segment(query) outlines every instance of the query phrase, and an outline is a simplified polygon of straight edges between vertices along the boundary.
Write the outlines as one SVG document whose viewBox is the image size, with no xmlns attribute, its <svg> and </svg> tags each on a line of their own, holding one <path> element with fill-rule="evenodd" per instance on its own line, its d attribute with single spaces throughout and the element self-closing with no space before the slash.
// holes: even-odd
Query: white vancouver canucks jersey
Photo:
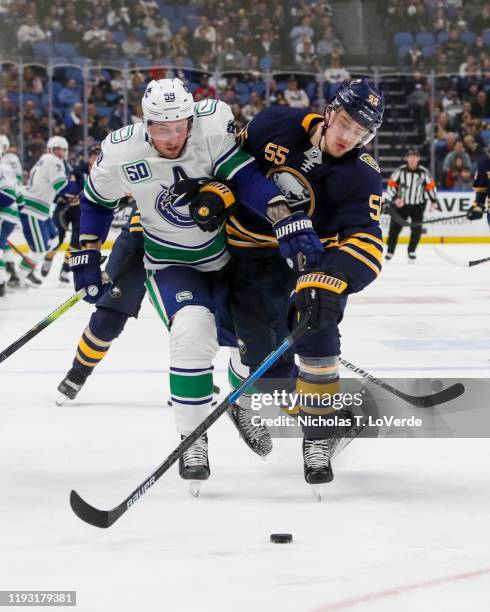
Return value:
<svg viewBox="0 0 490 612">
<path fill-rule="evenodd" d="M 241 169 L 254 161 L 252 157 L 240 150 L 235 141 L 233 116 L 228 105 L 217 100 L 204 100 L 196 103 L 192 131 L 182 154 L 178 159 L 161 158 L 149 143 L 143 124 L 128 125 L 110 134 L 102 144 L 102 152 L 93 168 L 85 185 L 85 196 L 92 202 L 111 209 L 115 208 L 119 199 L 130 192 L 135 199 L 141 216 L 144 234 L 145 264 L 148 269 L 164 268 L 170 265 L 182 265 L 196 267 L 203 271 L 219 270 L 228 260 L 224 230 L 213 232 L 203 232 L 195 223 L 189 213 L 189 202 L 200 186 L 212 177 L 222 180 L 231 179 Z"/>
<path fill-rule="evenodd" d="M 54 155 L 50 153 L 45 153 L 41 157 L 31 170 L 28 184 L 24 188 L 24 203 L 22 212 L 42 220 L 49 218 L 54 211 L 55 206 L 54 200 L 58 192 L 62 190 L 66 185 L 68 181 L 64 162 Z"/>
<path fill-rule="evenodd" d="M 19 157 L 15 154 L 10 152 L 4 154 L 2 158 L 2 163 L 9 165 L 15 173 L 18 183 L 21 184 L 23 183 L 23 172 L 21 163 Z"/>
<path fill-rule="evenodd" d="M 19 194 L 19 188 L 16 176 L 10 165 L 10 164 L 4 162 L 4 155 L 0 160 L 0 192 L 5 198 L 5 200 L 10 200 L 11 202 L 8 206 L 0 208 L 0 221 L 5 220 L 16 224 L 19 220 L 19 215 L 17 205 L 17 201 Z"/>
</svg>

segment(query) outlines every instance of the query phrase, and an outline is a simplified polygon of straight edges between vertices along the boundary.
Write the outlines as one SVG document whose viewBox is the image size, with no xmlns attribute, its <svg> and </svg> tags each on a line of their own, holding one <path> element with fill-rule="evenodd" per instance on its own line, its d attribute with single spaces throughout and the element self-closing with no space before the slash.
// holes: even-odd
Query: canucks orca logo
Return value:
<svg viewBox="0 0 490 612">
<path fill-rule="evenodd" d="M 189 213 L 188 206 L 192 197 L 197 193 L 198 189 L 209 180 L 208 177 L 192 178 L 187 176 L 183 168 L 177 166 L 172 168 L 174 176 L 174 183 L 168 187 L 162 184 L 162 190 L 158 195 L 155 202 L 155 207 L 158 213 L 169 223 L 177 227 L 186 228 L 196 225 Z"/>
<path fill-rule="evenodd" d="M 288 202 L 288 206 L 293 212 L 302 211 L 311 216 L 315 208 L 315 196 L 312 188 L 306 177 L 295 169 L 285 166 L 271 168 L 267 173 L 267 175 L 286 198 Z"/>
</svg>

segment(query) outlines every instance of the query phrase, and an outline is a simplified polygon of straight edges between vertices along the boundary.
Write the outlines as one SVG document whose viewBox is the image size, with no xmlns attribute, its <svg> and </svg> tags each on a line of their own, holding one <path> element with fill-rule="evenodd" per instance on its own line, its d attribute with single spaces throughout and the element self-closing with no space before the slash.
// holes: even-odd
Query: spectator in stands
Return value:
<svg viewBox="0 0 490 612">
<path fill-rule="evenodd" d="M 209 81 L 210 75 L 205 73 L 200 76 L 199 82 L 199 86 L 194 92 L 194 99 L 197 101 L 201 99 L 217 99 L 217 92 L 215 88 L 211 86 Z"/>
<path fill-rule="evenodd" d="M 459 168 L 463 167 L 471 167 L 471 160 L 468 154 L 464 149 L 464 145 L 461 140 L 457 140 L 454 145 L 453 150 L 448 153 L 445 157 L 443 161 L 443 165 L 442 169 L 445 174 L 450 170 L 454 173 L 458 171 Z"/>
<path fill-rule="evenodd" d="M 463 7 L 456 8 L 456 14 L 453 21 L 454 27 L 463 32 L 468 30 L 469 26 L 467 18 L 465 14 L 465 11 Z"/>
<path fill-rule="evenodd" d="M 213 72 L 215 68 L 215 62 L 211 51 L 207 51 L 201 55 L 197 57 L 197 63 L 194 65 L 199 69 L 208 72 Z"/>
<path fill-rule="evenodd" d="M 143 44 L 138 40 L 131 31 L 127 36 L 126 40 L 122 43 L 121 48 L 122 52 L 127 59 L 132 59 L 143 54 L 144 50 Z"/>
<path fill-rule="evenodd" d="M 234 117 L 236 130 L 238 133 L 247 123 L 247 121 L 243 115 L 241 107 L 239 103 L 233 103 L 231 106 L 231 110 Z"/>
<path fill-rule="evenodd" d="M 436 32 L 444 32 L 450 30 L 451 22 L 448 17 L 446 13 L 446 9 L 444 5 L 439 4 L 436 10 L 432 26 L 432 29 Z"/>
<path fill-rule="evenodd" d="M 225 71 L 240 70 L 245 67 L 245 58 L 242 52 L 236 48 L 233 38 L 227 38 L 224 43 L 223 50 L 217 55 L 217 66 L 220 71 Z"/>
<path fill-rule="evenodd" d="M 112 32 L 106 31 L 105 39 L 100 46 L 100 57 L 104 59 L 105 61 L 110 60 L 108 61 L 119 59 L 120 53 L 118 44 L 114 41 Z"/>
<path fill-rule="evenodd" d="M 454 182 L 454 189 L 458 191 L 471 191 L 473 184 L 473 177 L 472 172 L 470 168 L 465 166 L 462 166 Z"/>
<path fill-rule="evenodd" d="M 69 78 L 64 88 L 61 89 L 58 94 L 58 101 L 61 106 L 65 108 L 68 108 L 81 101 L 80 89 L 77 82 L 74 78 Z"/>
<path fill-rule="evenodd" d="M 430 27 L 430 17 L 428 13 L 426 5 L 421 1 L 415 5 L 415 13 L 412 22 L 413 32 L 425 32 L 429 31 Z"/>
<path fill-rule="evenodd" d="M 420 45 L 414 43 L 405 55 L 403 59 L 404 65 L 411 71 L 420 70 L 420 66 L 424 61 L 424 57 Z"/>
<path fill-rule="evenodd" d="M 454 120 L 457 115 L 462 112 L 462 102 L 456 90 L 453 89 L 448 92 L 442 97 L 442 104 L 443 110 L 447 113 L 449 117 L 449 121 L 452 127 L 454 127 Z"/>
<path fill-rule="evenodd" d="M 460 38 L 459 30 L 453 28 L 449 34 L 449 39 L 441 45 L 441 49 L 447 54 L 449 67 L 450 71 L 455 72 L 463 61 L 465 45 Z"/>
<path fill-rule="evenodd" d="M 35 19 L 34 14 L 30 13 L 26 17 L 25 22 L 19 28 L 17 32 L 17 39 L 19 51 L 22 54 L 32 54 L 32 45 L 45 39 L 45 34 Z"/>
<path fill-rule="evenodd" d="M 334 84 L 338 84 L 350 79 L 350 74 L 346 68 L 342 64 L 342 59 L 341 55 L 338 50 L 334 49 L 331 54 L 330 59 L 329 67 L 324 71 L 324 77 L 326 82 L 330 85 Z"/>
<path fill-rule="evenodd" d="M 242 114 L 247 122 L 253 119 L 260 111 L 264 109 L 264 103 L 261 95 L 257 92 L 252 91 L 250 95 L 250 99 L 249 103 L 242 107 Z"/>
<path fill-rule="evenodd" d="M 461 112 L 457 114 L 453 119 L 452 123 L 455 131 L 461 134 L 462 130 L 463 121 L 465 114 L 472 117 L 472 103 L 468 100 L 463 100 L 462 108 Z"/>
<path fill-rule="evenodd" d="M 296 47 L 295 62 L 299 69 L 303 71 L 311 71 L 315 69 L 315 64 L 317 60 L 317 55 L 316 57 L 314 46 L 310 38 L 304 36 L 301 40 Z"/>
<path fill-rule="evenodd" d="M 73 106 L 70 112 L 65 119 L 65 136 L 71 147 L 83 142 L 84 131 L 83 130 L 84 125 L 83 112 L 83 107 L 82 103 L 78 102 L 73 105 Z"/>
<path fill-rule="evenodd" d="M 472 30 L 480 34 L 486 30 L 490 30 L 490 2 L 484 2 L 484 3 L 479 12 L 475 17 L 472 26 Z"/>
<path fill-rule="evenodd" d="M 171 39 L 168 51 L 174 62 L 176 57 L 189 57 L 189 50 L 188 45 L 186 41 L 180 32 L 177 32 Z"/>
<path fill-rule="evenodd" d="M 465 149 L 469 156 L 471 161 L 471 170 L 476 170 L 478 162 L 485 153 L 485 148 L 483 144 L 476 139 L 473 135 L 468 133 L 463 139 L 463 142 Z"/>
<path fill-rule="evenodd" d="M 449 120 L 449 116 L 446 112 L 440 111 L 436 118 L 436 123 L 434 133 L 436 140 L 445 140 L 450 132 Z"/>
<path fill-rule="evenodd" d="M 284 98 L 289 106 L 296 108 L 307 108 L 310 106 L 310 102 L 306 92 L 298 87 L 298 82 L 293 76 L 288 79 L 286 91 L 285 89 L 284 93 Z"/>
<path fill-rule="evenodd" d="M 106 21 L 107 26 L 110 30 L 115 31 L 129 31 L 131 27 L 131 18 L 128 7 L 124 6 L 112 6 L 112 7 L 107 14 Z"/>
<path fill-rule="evenodd" d="M 23 87 L 25 93 L 30 93 L 40 95 L 44 92 L 43 82 L 41 78 L 38 74 L 34 72 L 33 68 L 26 66 L 23 72 L 23 79 L 24 83 Z"/>
<path fill-rule="evenodd" d="M 125 125 L 124 120 L 124 100 L 120 100 L 112 111 L 110 115 L 108 125 L 112 132 L 121 128 Z"/>
<path fill-rule="evenodd" d="M 87 56 L 90 58 L 95 59 L 100 56 L 100 52 L 103 44 L 106 39 L 106 33 L 107 31 L 104 27 L 103 22 L 99 19 L 95 19 L 93 22 L 92 27 L 83 34 L 81 48 L 83 55 Z"/>
<path fill-rule="evenodd" d="M 339 52 L 341 54 L 345 53 L 341 41 L 335 36 L 333 28 L 329 27 L 324 31 L 322 39 L 317 43 L 316 48 L 316 52 L 320 62 L 322 66 L 326 66 L 328 63 L 328 59 L 334 50 Z"/>
<path fill-rule="evenodd" d="M 301 40 L 303 36 L 313 39 L 315 33 L 312 27 L 312 22 L 310 17 L 305 17 L 301 20 L 301 24 L 294 26 L 291 30 L 290 34 L 291 46 L 294 53 L 297 46 Z"/>
<path fill-rule="evenodd" d="M 140 1 L 136 4 L 130 4 L 130 13 L 131 23 L 133 27 L 137 27 L 145 30 L 145 21 L 147 17 L 147 12 L 145 7 Z"/>
<path fill-rule="evenodd" d="M 77 21 L 73 18 L 68 18 L 63 21 L 63 24 L 59 32 L 58 37 L 58 41 L 72 44 L 78 48 L 83 38 L 83 28 L 82 24 Z"/>
<path fill-rule="evenodd" d="M 108 124 L 110 119 L 106 116 L 100 116 L 94 126 L 90 129 L 89 134 L 94 140 L 94 141 L 101 142 L 111 131 Z"/>
<path fill-rule="evenodd" d="M 407 97 L 407 101 L 410 107 L 415 126 L 418 132 L 419 141 L 424 139 L 424 133 L 427 117 L 427 103 L 429 99 L 428 85 L 420 81 L 414 84 L 414 88 Z"/>
<path fill-rule="evenodd" d="M 270 57 L 274 63 L 278 64 L 280 53 L 280 49 L 277 41 L 274 40 L 272 32 L 268 31 L 263 31 L 259 39 L 257 39 L 253 45 L 253 54 L 257 55 L 259 58 L 266 57 Z"/>
<path fill-rule="evenodd" d="M 214 27 L 209 24 L 209 20 L 206 16 L 202 16 L 198 27 L 194 30 L 193 37 L 194 38 L 193 49 L 194 54 L 197 58 L 202 53 L 208 51 L 215 52 L 216 40 L 216 31 Z"/>
<path fill-rule="evenodd" d="M 476 57 L 480 62 L 482 58 L 487 53 L 488 47 L 485 43 L 481 34 L 475 38 L 473 44 L 469 48 L 469 54 Z"/>
<path fill-rule="evenodd" d="M 472 106 L 472 112 L 474 117 L 481 118 L 486 118 L 490 117 L 490 106 L 488 96 L 484 90 L 481 90 L 477 93 L 475 102 Z"/>
<path fill-rule="evenodd" d="M 147 36 L 150 42 L 154 42 L 156 37 L 159 36 L 158 41 L 159 43 L 163 42 L 167 44 L 170 42 L 172 36 L 169 25 L 168 21 L 164 17 L 160 17 L 154 21 L 153 25 L 149 25 L 146 30 Z"/>
</svg>

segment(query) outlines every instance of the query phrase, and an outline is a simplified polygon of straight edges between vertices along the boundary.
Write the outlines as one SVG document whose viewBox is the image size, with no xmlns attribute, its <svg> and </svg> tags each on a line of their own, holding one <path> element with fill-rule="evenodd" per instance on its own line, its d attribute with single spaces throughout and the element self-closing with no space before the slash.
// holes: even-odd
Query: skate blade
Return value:
<svg viewBox="0 0 490 612">
<path fill-rule="evenodd" d="M 309 485 L 311 493 L 316 501 L 320 502 L 324 501 L 327 497 L 327 493 L 328 483 L 325 483 L 321 484 Z"/>
<path fill-rule="evenodd" d="M 56 406 L 60 407 L 67 401 L 69 401 L 69 399 L 66 395 L 62 394 L 61 393 L 55 401 Z"/>
<path fill-rule="evenodd" d="M 190 481 L 189 486 L 189 492 L 193 497 L 198 498 L 200 493 L 200 489 L 203 481 Z"/>
</svg>

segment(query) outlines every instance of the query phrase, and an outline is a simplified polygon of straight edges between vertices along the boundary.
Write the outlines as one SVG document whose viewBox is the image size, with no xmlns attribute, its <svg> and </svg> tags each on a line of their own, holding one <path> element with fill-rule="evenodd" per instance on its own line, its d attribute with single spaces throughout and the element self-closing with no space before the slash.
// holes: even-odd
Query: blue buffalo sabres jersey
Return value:
<svg viewBox="0 0 490 612">
<path fill-rule="evenodd" d="M 349 292 L 359 291 L 377 277 L 381 270 L 383 243 L 379 222 L 381 211 L 382 181 L 379 166 L 364 148 L 356 148 L 340 158 L 334 158 L 311 144 L 309 135 L 314 126 L 323 121 L 323 116 L 302 110 L 278 106 L 262 110 L 242 131 L 238 137 L 244 150 L 256 158 L 265 174 L 272 180 L 285 196 L 292 211 L 304 211 L 309 215 L 326 251 L 326 266 L 330 273 L 341 272 L 349 279 Z M 270 224 L 263 216 L 263 211 L 241 206 L 227 224 L 228 243 L 235 255 L 267 257 L 277 246 Z"/>
<path fill-rule="evenodd" d="M 490 195 L 490 156 L 487 156 L 479 161 L 474 180 L 473 188 L 475 193 L 475 202 L 485 208 L 487 204 L 487 199 Z"/>
</svg>

